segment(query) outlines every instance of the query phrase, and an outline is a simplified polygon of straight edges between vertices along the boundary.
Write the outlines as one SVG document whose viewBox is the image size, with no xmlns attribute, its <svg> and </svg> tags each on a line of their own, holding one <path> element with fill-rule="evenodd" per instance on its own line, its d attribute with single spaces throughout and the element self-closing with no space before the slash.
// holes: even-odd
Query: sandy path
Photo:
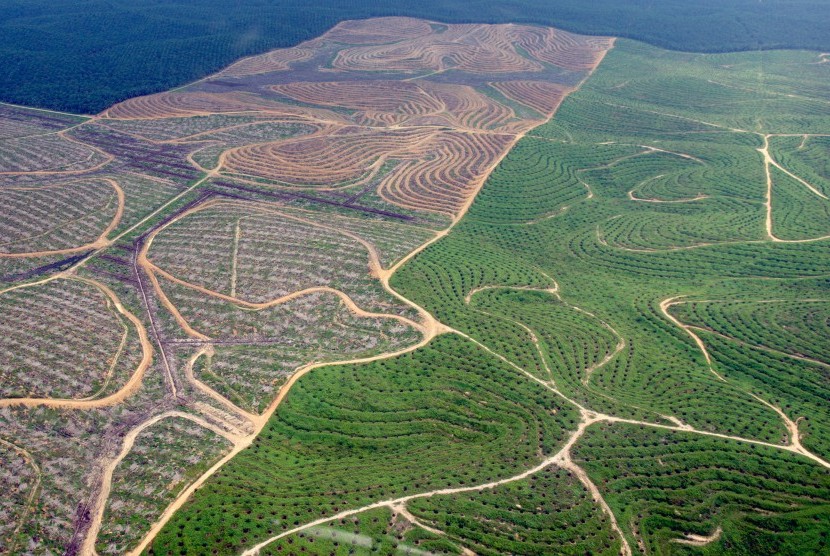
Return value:
<svg viewBox="0 0 830 556">
<path fill-rule="evenodd" d="M 591 493 L 594 499 L 608 515 L 613 529 L 622 539 L 621 554 L 631 555 L 631 549 L 612 511 L 603 498 L 600 492 L 584 471 L 571 460 L 570 451 L 589 426 L 601 422 L 637 425 L 731 440 L 783 450 L 810 457 L 810 455 L 802 453 L 792 445 L 786 446 L 730 435 L 698 430 L 686 425 L 671 426 L 636 420 L 619 418 L 595 412 L 582 408 L 582 418 L 578 427 L 560 451 L 533 467 L 519 474 L 500 480 L 468 487 L 441 489 L 378 502 L 313 521 L 274 536 L 243 552 L 243 556 L 255 556 L 263 548 L 274 541 L 309 528 L 354 515 L 365 511 L 382 507 L 394 507 L 404 505 L 409 501 L 420 498 L 485 490 L 527 478 L 551 465 L 555 465 L 571 470 L 575 474 Z M 813 456 L 812 459 L 830 470 L 830 464 Z M 556 391 L 542 381 L 523 371 L 527 376 L 552 390 Z"/>
<path fill-rule="evenodd" d="M 242 218 L 238 218 L 236 222 L 233 245 L 232 244 L 231 263 L 230 292 L 230 297 L 235 298 L 236 296 L 237 277 L 238 255 L 238 250 L 242 232 L 241 231 L 241 222 Z"/>
<path fill-rule="evenodd" d="M 277 540 L 313 527 L 354 515 L 366 511 L 383 507 L 398 508 L 403 507 L 409 502 L 417 499 L 443 495 L 448 495 L 492 489 L 502 485 L 525 479 L 551 466 L 559 466 L 567 469 L 578 468 L 570 461 L 569 452 L 588 427 L 599 421 L 589 413 L 585 412 L 577 429 L 573 432 L 563 447 L 555 454 L 543 460 L 535 466 L 516 475 L 495 481 L 473 486 L 440 489 L 374 503 L 316 520 L 283 532 L 264 541 L 243 552 L 242 556 L 253 556 L 259 554 L 261 549 Z M 619 534 L 622 541 L 621 555 L 631 556 L 631 550 L 614 517 L 598 490 L 583 473 L 584 477 L 591 486 L 584 483 L 596 500 L 603 500 L 600 505 L 604 512 L 608 512 L 614 530 Z M 581 482 L 584 478 L 577 475 Z"/>
<path fill-rule="evenodd" d="M 171 281 L 209 296 L 224 300 L 238 306 L 256 311 L 263 310 L 287 303 L 292 300 L 314 293 L 330 293 L 339 297 L 349 311 L 360 317 L 369 318 L 385 318 L 397 320 L 404 324 L 422 330 L 422 325 L 402 316 L 388 313 L 375 313 L 366 311 L 360 308 L 349 295 L 340 290 L 326 286 L 316 286 L 293 292 L 265 302 L 251 302 L 217 292 L 175 277 L 157 267 L 149 262 L 147 268 Z"/>
<path fill-rule="evenodd" d="M 335 365 L 356 364 L 365 363 L 392 358 L 417 350 L 429 343 L 437 334 L 442 333 L 437 327 L 433 327 L 427 335 L 418 343 L 395 352 L 381 354 L 370 357 L 331 362 L 310 364 L 298 369 L 280 389 L 278 394 L 262 415 L 252 415 L 252 421 L 255 426 L 255 431 L 250 435 L 241 439 L 235 446 L 232 451 L 216 463 L 185 490 L 179 496 L 165 511 L 153 525 L 139 544 L 127 554 L 137 556 L 144 550 L 172 516 L 190 497 L 205 482 L 219 469 L 236 455 L 251 444 L 268 422 L 270 418 L 279 406 L 295 383 L 306 374 L 317 368 Z"/>
<path fill-rule="evenodd" d="M 241 416 L 245 419 L 252 423 L 257 422 L 260 416 L 244 409 L 235 404 L 227 398 L 195 377 L 193 366 L 198 359 L 203 356 L 212 356 L 213 352 L 213 346 L 209 344 L 199 349 L 195 354 L 190 357 L 184 368 L 185 375 L 189 383 L 224 406 L 229 410 Z"/>
<path fill-rule="evenodd" d="M 147 236 L 137 256 L 137 264 L 145 270 L 153 285 L 155 292 L 164 306 L 170 311 L 176 321 L 189 336 L 209 342 L 210 338 L 192 328 L 175 305 L 169 300 L 155 275 L 159 275 L 170 281 L 199 292 L 252 310 L 261 310 L 283 304 L 303 296 L 314 293 L 332 293 L 341 299 L 349 311 L 358 316 L 366 318 L 391 318 L 420 330 L 424 326 L 399 315 L 367 312 L 362 309 L 343 291 L 326 286 L 316 286 L 293 292 L 265 302 L 250 302 L 231 295 L 223 294 L 178 278 L 155 265 L 149 258 L 149 251 L 155 238 L 162 231 L 174 223 L 188 216 L 207 209 L 219 206 L 239 207 L 267 214 L 272 214 L 346 236 L 362 245 L 367 250 L 369 261 L 370 272 L 380 279 L 385 288 L 391 292 L 383 277 L 391 272 L 382 267 L 377 250 L 372 244 L 352 232 L 323 224 L 256 203 L 232 201 L 209 201 L 180 214 Z"/>
<path fill-rule="evenodd" d="M 683 296 L 679 296 L 666 299 L 661 302 L 659 307 L 664 316 L 673 324 L 688 334 L 692 338 L 704 357 L 710 372 L 716 376 L 721 382 L 727 382 L 725 378 L 714 369 L 712 361 L 707 349 L 704 343 L 701 339 L 693 330 L 671 314 L 669 310 L 672 306 L 684 303 L 683 301 L 679 301 Z"/>
<path fill-rule="evenodd" d="M 763 155 L 766 184 L 765 202 L 766 214 L 765 220 L 766 232 L 768 239 L 774 242 L 781 243 L 806 243 L 820 241 L 830 239 L 830 235 L 812 238 L 793 240 L 786 240 L 775 236 L 773 229 L 773 209 L 772 205 L 773 181 L 771 167 L 774 167 L 778 169 L 799 182 L 820 198 L 827 200 L 827 196 L 813 186 L 794 174 L 785 169 L 776 162 L 769 153 L 769 139 L 771 135 L 763 134 L 763 147 L 756 149 Z"/>
<path fill-rule="evenodd" d="M 825 362 L 820 360 L 805 356 L 778 350 L 770 347 L 749 343 L 711 329 L 703 327 L 691 325 L 686 325 L 691 329 L 712 334 L 740 345 L 794 359 L 821 366 L 826 368 L 830 368 L 830 363 Z M 826 299 L 821 302 L 827 302 Z"/>
<path fill-rule="evenodd" d="M 81 547 L 81 554 L 95 554 L 95 543 L 100 530 L 106 505 L 112 485 L 112 479 L 115 469 L 131 450 L 137 438 L 143 431 L 162 420 L 168 418 L 177 417 L 189 420 L 223 437 L 235 446 L 243 440 L 212 424 L 200 417 L 180 411 L 168 411 L 152 418 L 132 429 L 125 436 L 121 451 L 104 465 L 102 481 L 99 494 L 89 511 L 92 521 L 88 532 Z"/>
<path fill-rule="evenodd" d="M 505 148 L 501 156 L 493 162 L 446 229 L 435 234 L 435 236 L 412 251 L 388 269 L 383 268 L 373 246 L 353 234 L 349 234 L 368 247 L 370 255 L 370 264 L 384 288 L 400 301 L 417 310 L 423 321 L 422 327 L 423 339 L 414 345 L 395 352 L 370 357 L 334 362 L 310 364 L 297 370 L 283 386 L 266 411 L 254 420 L 255 431 L 249 438 L 241 442 L 227 455 L 217 462 L 177 497 L 152 526 L 142 540 L 129 554 L 138 555 L 148 546 L 172 516 L 190 497 L 203 484 L 219 469 L 253 441 L 266 424 L 297 380 L 315 368 L 341 364 L 357 364 L 391 358 L 416 350 L 426 345 L 437 335 L 452 331 L 421 306 L 397 292 L 389 284 L 390 278 L 398 269 L 422 251 L 448 234 L 467 212 L 489 176 L 526 132 L 522 132 Z M 161 228 L 150 236 L 139 256 L 149 265 L 146 255 L 153 236 L 159 232 Z M 588 72 L 583 81 L 587 79 L 592 72 Z"/>
<path fill-rule="evenodd" d="M 526 286 L 484 286 L 472 289 L 465 297 L 465 303 L 469 304 L 474 295 L 483 291 L 501 289 L 524 291 L 533 291 L 547 293 L 556 297 L 561 303 L 569 308 L 582 313 L 596 320 L 616 337 L 618 341 L 614 349 L 605 355 L 602 360 L 584 369 L 585 376 L 582 380 L 583 385 L 587 385 L 593 372 L 607 364 L 621 351 L 626 347 L 626 341 L 618 331 L 605 321 L 598 317 L 593 313 L 565 301 L 561 296 L 558 283 L 549 277 L 555 285 L 551 288 L 544 289 Z M 530 336 L 552 381 L 556 383 L 553 373 L 545 361 L 545 356 L 540 348 L 538 339 L 533 330 L 521 322 L 503 317 L 497 317 L 483 311 L 478 311 L 494 318 L 504 318 L 526 330 Z"/>
<path fill-rule="evenodd" d="M 721 527 L 719 525 L 711 535 L 705 536 L 687 533 L 685 538 L 677 539 L 670 540 L 675 543 L 700 547 L 707 545 L 718 540 L 723 532 Z"/>
<path fill-rule="evenodd" d="M 709 198 L 709 196 L 704 194 L 700 194 L 695 197 L 671 200 L 664 200 L 652 198 L 642 198 L 634 196 L 634 190 L 630 190 L 627 195 L 631 201 L 653 203 L 671 204 L 695 202 Z"/>
<path fill-rule="evenodd" d="M 629 190 L 627 194 L 630 201 L 664 204 L 688 203 L 703 200 L 709 198 L 709 196 L 704 194 L 699 194 L 694 197 L 678 199 L 668 200 L 653 198 L 644 198 L 635 196 L 635 191 L 652 181 L 665 177 L 665 175 L 661 174 L 645 180 L 641 182 L 633 189 Z"/>
<path fill-rule="evenodd" d="M 66 131 L 87 123 L 86 121 L 66 129 L 53 133 L 68 141 L 85 147 L 104 156 L 103 161 L 91 167 L 77 170 L 49 170 L 27 171 L 8 171 L 0 172 L 0 175 L 16 176 L 21 175 L 47 176 L 64 175 L 69 176 L 87 174 L 102 169 L 115 159 L 115 157 L 95 146 L 85 143 L 63 134 Z M 85 160 L 88 160 L 93 156 L 91 155 Z"/>
<path fill-rule="evenodd" d="M 413 515 L 407 508 L 405 503 L 401 503 L 397 504 L 390 504 L 389 507 L 393 514 L 393 515 L 398 514 L 402 516 L 413 525 L 421 528 L 436 535 L 445 536 L 445 532 L 425 524 Z"/>
<path fill-rule="evenodd" d="M 107 304 L 110 311 L 115 317 L 121 325 L 123 330 L 122 338 L 116 352 L 112 357 L 112 361 L 108 368 L 101 386 L 98 390 L 89 396 L 81 399 L 86 400 L 91 400 L 96 398 L 108 388 L 118 363 L 128 342 L 129 334 L 129 327 L 121 319 L 118 312 L 114 310 L 109 299 L 107 299 Z"/>
<path fill-rule="evenodd" d="M 788 433 L 789 444 L 784 446 L 767 443 L 758 443 L 785 449 L 804 456 L 810 459 L 826 468 L 830 469 L 830 463 L 809 451 L 801 443 L 800 434 L 797 423 L 778 407 L 754 393 L 744 389 L 734 384 L 729 383 L 738 390 L 749 395 L 776 413 L 784 423 Z M 689 326 L 681 322 L 668 311 L 671 306 L 686 303 L 678 300 L 678 296 L 662 301 L 659 307 L 663 313 L 671 322 L 685 331 L 692 337 L 705 358 L 710 371 L 724 382 L 729 382 L 714 370 L 712 361 L 704 342 Z M 690 428 L 689 431 L 704 434 L 705 432 Z M 712 302 L 712 300 L 701 300 L 700 302 Z"/>
</svg>

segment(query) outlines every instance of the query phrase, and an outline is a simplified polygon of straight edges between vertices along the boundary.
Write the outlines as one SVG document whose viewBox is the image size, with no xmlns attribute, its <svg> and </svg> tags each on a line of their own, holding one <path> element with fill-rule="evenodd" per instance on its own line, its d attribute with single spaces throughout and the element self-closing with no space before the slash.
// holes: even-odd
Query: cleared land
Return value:
<svg viewBox="0 0 830 556">
<path fill-rule="evenodd" d="M 389 284 L 453 330 L 420 350 L 387 362 L 357 367 L 378 382 L 421 369 L 418 356 L 459 351 L 454 342 L 477 347 L 457 364 L 447 355 L 432 357 L 432 381 L 446 380 L 448 390 L 465 376 L 459 369 L 494 358 L 515 376 L 516 389 L 530 386 L 557 399 L 556 416 L 566 416 L 570 435 L 551 447 L 540 436 L 538 453 L 503 475 L 474 467 L 470 478 L 441 474 L 448 450 L 433 450 L 422 458 L 443 482 L 431 487 L 413 479 L 404 493 L 387 461 L 407 462 L 393 444 L 379 449 L 366 427 L 342 428 L 360 417 L 350 405 L 357 400 L 389 423 L 409 428 L 414 421 L 395 417 L 420 386 L 411 378 L 398 388 L 379 384 L 369 389 L 358 371 L 344 382 L 328 375 L 353 371 L 336 365 L 304 376 L 274 414 L 260 443 L 244 452 L 204 485 L 159 534 L 149 551 L 166 554 L 183 542 L 189 552 L 298 553 L 302 552 L 371 553 L 389 546 L 447 553 L 551 553 L 548 542 L 558 542 L 556 549 L 622 553 L 820 553 L 826 551 L 828 464 L 822 399 L 827 385 L 825 341 L 828 263 L 821 216 L 776 202 L 781 189 L 805 192 L 817 207 L 822 201 L 821 167 L 792 163 L 772 147 L 779 137 L 792 136 L 808 145 L 828 130 L 826 99 L 820 96 L 827 69 L 812 53 L 781 52 L 706 56 L 670 53 L 621 41 L 580 90 L 567 97 L 552 121 L 529 132 L 501 162 L 458 224 L 403 265 Z M 291 446 L 285 470 L 336 438 L 356 456 L 369 447 L 372 454 L 343 471 L 330 471 L 335 461 L 315 465 L 319 482 L 289 485 L 271 472 L 283 445 Z M 522 489 L 557 472 L 556 502 L 568 506 L 561 519 L 582 515 L 566 529 L 578 538 L 551 540 L 557 520 L 545 513 L 549 501 Z M 455 419 L 492 406 L 476 400 L 483 388 L 469 388 L 471 403 L 454 403 Z M 321 500 L 320 483 L 348 484 L 339 504 Z M 325 419 L 296 419 L 296 407 L 307 404 L 325 408 Z M 235 510 L 229 494 L 244 486 L 251 515 Z M 389 484 L 364 500 L 350 499 L 354 480 L 368 491 Z M 207 523 L 220 529 L 228 547 L 201 533 Z M 312 438 L 301 439 L 284 427 L 299 423 Z M 500 465 L 496 445 L 479 460 Z M 282 510 L 283 504 L 309 513 L 300 519 Z M 460 454 L 453 469 L 470 469 Z M 787 222 L 775 217 L 779 210 L 794 214 Z M 428 64 L 429 59 L 409 56 L 408 63 Z M 769 181 L 778 171 L 792 182 Z M 444 379 L 439 371 L 448 365 L 456 370 Z M 404 440 L 405 430 L 383 440 Z M 454 430 L 445 437 L 467 442 Z M 281 521 L 269 522 L 272 507 Z"/>
<path fill-rule="evenodd" d="M 477 472 L 499 479 L 567 440 L 579 417 L 530 383 L 517 388 L 512 364 L 460 338 L 432 339 L 450 330 L 388 284 L 395 271 L 459 221 L 486 180 L 523 134 L 550 119 L 566 95 L 577 89 L 614 41 L 529 26 L 445 25 L 402 17 L 342 23 L 325 35 L 294 48 L 245 59 L 216 74 L 175 91 L 128 100 L 89 118 L 5 106 L 0 112 L 0 192 L 10 218 L 0 225 L 0 301 L 6 329 L 1 408 L 3 451 L 9 461 L 1 476 L 15 496 L 2 510 L 11 524 L 2 532 L 9 545 L 40 553 L 120 554 L 142 552 L 179 508 L 229 462 L 254 449 L 272 450 L 265 437 L 285 433 L 317 438 L 312 421 L 332 427 L 339 437 L 363 428 L 373 438 L 361 456 L 337 439 L 294 461 L 291 444 L 279 448 L 299 473 L 285 491 L 297 493 L 317 480 L 319 465 L 330 464 L 327 474 L 336 478 L 372 452 L 395 449 L 408 463 L 387 459 L 390 485 L 363 486 L 376 471 L 355 474 L 351 492 L 318 492 L 322 506 L 280 508 L 280 531 L 392 493 L 469 483 Z M 337 361 L 340 386 L 328 393 L 333 407 L 322 412 L 315 391 L 282 430 L 272 430 L 274 413 L 290 391 L 304 390 L 303 375 Z M 388 544 L 402 525 L 414 551 L 428 540 L 436 547 L 460 546 L 422 528 L 404 506 L 395 507 L 384 528 Z M 244 548 L 271 530 L 244 528 L 218 539 L 217 549 Z M 394 422 L 378 421 L 374 399 L 379 389 L 402 406 L 384 411 Z M 442 473 L 433 475 L 422 463 L 435 452 L 445 453 Z M 584 374 L 604 357 L 598 352 L 586 355 Z M 353 380 L 365 381 L 366 398 L 354 398 Z M 388 376 L 398 364 L 410 369 L 395 379 Z M 353 407 L 343 416 L 336 413 L 351 396 Z M 432 364 L 444 361 L 441 375 L 433 377 Z"/>
<path fill-rule="evenodd" d="M 2 535 L 33 552 L 161 554 L 395 553 L 497 554 L 502 553 L 821 553 L 827 551 L 830 433 L 827 409 L 827 195 L 826 140 L 830 130 L 829 66 L 814 52 L 781 52 L 705 55 L 671 53 L 632 42 L 606 39 L 518 25 L 448 25 L 402 18 L 341 23 L 324 36 L 296 47 L 253 57 L 176 91 L 128 100 L 86 121 L 61 121 L 57 166 L 30 159 L 31 171 L 0 175 L 10 199 L 38 188 L 103 194 L 93 184 L 119 184 L 118 218 L 101 207 L 83 228 L 65 218 L 74 196 L 60 195 L 45 229 L 27 228 L 23 249 L 3 256 L 1 300 L 21 319 L 30 303 L 59 305 L 72 297 L 90 316 L 73 328 L 108 331 L 90 348 L 109 361 L 125 339 L 134 357 L 100 389 L 108 368 L 98 360 L 74 376 L 72 391 L 39 360 L 13 373 L 54 388 L 0 401 L 5 483 L 15 499 L 0 508 L 13 522 Z M 60 351 L 86 346 L 56 312 L 42 311 L 37 322 Z M 12 160 L 30 160 L 19 134 L 50 124 L 10 125 Z M 65 165 L 67 141 L 102 156 Z"/>
</svg>

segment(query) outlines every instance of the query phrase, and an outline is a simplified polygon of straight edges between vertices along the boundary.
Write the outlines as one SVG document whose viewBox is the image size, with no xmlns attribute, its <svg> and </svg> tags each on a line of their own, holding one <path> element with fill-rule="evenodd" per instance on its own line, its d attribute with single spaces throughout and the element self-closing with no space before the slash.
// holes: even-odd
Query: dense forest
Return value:
<svg viewBox="0 0 830 556">
<path fill-rule="evenodd" d="M 341 20 L 390 15 L 406 15 L 453 22 L 517 22 L 550 25 L 582 33 L 611 35 L 633 38 L 671 49 L 691 51 L 727 51 L 782 48 L 830 50 L 830 14 L 821 0 L 659 0 L 403 0 L 385 3 L 362 0 L 241 0 L 231 3 L 221 0 L 0 0 L 0 100 L 75 112 L 94 113 L 124 98 L 167 89 L 204 76 L 240 57 L 279 47 L 289 46 L 318 35 Z"/>
</svg>

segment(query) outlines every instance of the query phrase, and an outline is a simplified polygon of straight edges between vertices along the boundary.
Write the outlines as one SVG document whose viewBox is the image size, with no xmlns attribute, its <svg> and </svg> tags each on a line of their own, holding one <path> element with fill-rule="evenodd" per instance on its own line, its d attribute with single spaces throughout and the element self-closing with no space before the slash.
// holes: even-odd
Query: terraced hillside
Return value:
<svg viewBox="0 0 830 556">
<path fill-rule="evenodd" d="M 389 278 L 409 259 L 459 221 L 492 171 L 522 135 L 550 119 L 564 98 L 581 84 L 613 44 L 610 38 L 580 36 L 553 29 L 512 25 L 446 25 L 403 17 L 342 23 L 314 41 L 240 61 L 214 75 L 174 91 L 128 100 L 90 118 L 10 106 L 0 107 L 0 194 L 9 206 L 0 227 L 0 309 L 2 313 L 0 427 L 3 481 L 14 496 L 1 510 L 6 517 L 0 553 L 124 554 L 144 551 L 178 508 L 229 462 L 259 450 L 293 469 L 294 482 L 283 484 L 287 505 L 256 515 L 250 526 L 230 529 L 187 550 L 239 550 L 271 533 L 277 519 L 281 530 L 389 495 L 474 482 L 481 473 L 499 480 L 566 441 L 579 420 L 577 412 L 534 384 L 516 383 L 515 369 L 498 357 L 457 337 L 433 339 L 450 331 L 423 308 L 389 286 Z M 299 401 L 302 376 L 333 361 L 342 365 L 318 371 L 341 385 Z M 388 481 L 378 482 L 375 468 L 356 473 L 343 489 L 337 478 L 390 449 L 408 462 L 387 459 Z M 260 501 L 235 496 L 217 509 L 230 523 Z M 455 545 L 412 527 L 411 547 Z M 421 463 L 433 453 L 443 454 L 441 472 L 432 474 Z M 319 482 L 320 472 L 333 478 L 310 502 L 304 492 Z M 401 407 L 382 412 L 374 397 L 388 393 Z M 390 515 L 383 533 L 392 545 L 401 522 Z M 275 477 L 266 473 L 249 476 L 268 487 Z M 344 404 L 349 419 L 320 404 Z M 301 438 L 316 445 L 311 451 L 294 452 Z M 365 381 L 363 397 L 348 386 L 355 380 Z M 296 440 L 284 446 L 274 438 L 287 435 Z M 396 356 L 409 371 L 395 371 Z M 279 426 L 271 415 L 284 407 Z M 363 441 L 344 440 L 359 430 Z"/>
<path fill-rule="evenodd" d="M 8 227 L 0 305 L 12 317 L 7 352 L 18 353 L 28 306 L 48 306 L 32 324 L 50 347 L 3 370 L 14 390 L 1 402 L 3 481 L 15 495 L 3 507 L 7 552 L 170 554 L 821 554 L 830 550 L 830 418 L 828 402 L 828 259 L 826 138 L 830 133 L 829 66 L 818 52 L 777 52 L 706 55 L 672 53 L 635 43 L 519 26 L 446 25 L 406 18 L 342 23 L 317 40 L 242 61 L 184 89 L 126 101 L 85 122 L 50 113 L 48 123 L 20 126 L 19 107 L 9 131 L 62 125 L 50 140 L 62 146 L 55 166 L 35 148 L 5 157 L 21 167 L 0 176 L 18 219 L 30 222 L 24 194 L 50 186 L 57 194 L 37 198 L 30 211 L 48 214 L 46 229 Z M 68 353 L 84 372 L 54 372 L 49 365 Z M 59 318 L 74 303 L 85 318 Z"/>
<path fill-rule="evenodd" d="M 158 534 L 147 553 L 233 553 L 258 554 L 424 552 L 467 554 L 635 553 L 794 554 L 826 552 L 830 512 L 827 437 L 826 306 L 830 268 L 820 208 L 826 185 L 818 153 L 830 122 L 824 82 L 829 68 L 817 54 L 804 52 L 715 55 L 675 54 L 622 40 L 589 80 L 565 100 L 552 121 L 528 132 L 496 168 L 463 218 L 445 235 L 416 254 L 391 277 L 391 287 L 432 314 L 450 332 L 410 355 L 354 368 L 330 367 L 304 376 L 275 413 L 261 441 L 210 479 Z M 567 432 L 552 444 L 540 434 L 536 455 L 524 456 L 525 444 L 515 441 L 515 459 L 506 467 L 496 441 L 473 468 L 450 448 L 421 450 L 436 423 L 425 419 L 420 435 L 411 432 L 417 418 L 407 403 L 422 391 L 419 379 L 402 378 L 425 373 L 421 357 L 430 360 L 434 383 L 451 367 L 449 393 L 462 390 L 471 397 L 454 405 L 468 419 L 492 405 L 479 397 L 487 388 L 465 386 L 471 364 L 489 378 L 497 367 L 514 373 L 516 386 L 555 396 L 551 411 Z M 338 451 L 327 449 L 332 459 L 313 466 L 340 502 L 328 501 L 315 483 L 278 480 L 280 471 L 297 478 L 294 468 L 332 442 L 359 459 L 340 472 Z M 429 475 L 398 485 L 411 456 L 397 444 L 404 441 Z M 428 407 L 446 419 L 445 395 L 435 394 Z M 400 427 L 380 440 L 372 430 L 381 423 Z M 805 200 L 801 210 L 778 199 L 787 193 Z M 450 338 L 475 351 L 446 350 Z M 296 406 L 318 408 L 298 420 Z M 451 456 L 461 476 L 444 471 Z M 370 427 L 362 423 L 367 411 L 379 418 Z M 303 423 L 302 435 L 288 427 Z M 448 428 L 446 439 L 462 438 Z"/>
</svg>

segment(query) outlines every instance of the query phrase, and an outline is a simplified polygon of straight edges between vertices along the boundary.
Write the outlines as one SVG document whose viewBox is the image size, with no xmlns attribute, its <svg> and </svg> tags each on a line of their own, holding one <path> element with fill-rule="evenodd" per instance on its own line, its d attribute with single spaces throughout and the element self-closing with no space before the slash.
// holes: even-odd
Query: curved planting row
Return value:
<svg viewBox="0 0 830 556">
<path fill-rule="evenodd" d="M 593 69 L 600 62 L 605 54 L 613 45 L 613 39 L 607 37 L 578 35 L 560 29 L 513 25 L 507 28 L 505 34 L 509 41 L 528 52 L 532 57 L 542 62 L 565 68 L 573 71 Z"/>
<path fill-rule="evenodd" d="M 591 428 L 575 450 L 574 459 L 595 480 L 633 544 L 652 554 L 699 553 L 690 542 L 700 538 L 698 544 L 711 553 L 727 552 L 785 554 L 823 553 L 829 549 L 826 532 L 830 486 L 826 471 L 795 455 L 765 447 L 683 433 L 617 424 Z"/>
<path fill-rule="evenodd" d="M 515 51 L 507 51 L 497 46 L 485 43 L 467 44 L 456 42 L 452 39 L 475 35 L 475 27 L 470 28 L 459 28 L 436 35 L 385 45 L 348 47 L 339 51 L 333 63 L 334 67 L 340 70 L 357 71 L 369 71 L 388 70 L 411 72 L 456 70 L 481 74 L 542 71 L 543 67 L 539 62 L 523 57 Z"/>
<path fill-rule="evenodd" d="M 44 284 L 0 293 L 0 309 L 4 317 L 0 321 L 0 398 L 30 397 L 81 398 L 96 396 L 113 382 L 123 381 L 135 368 L 142 357 L 134 330 L 112 307 L 109 299 L 91 285 L 72 280 L 55 280 Z"/>
<path fill-rule="evenodd" d="M 304 109 L 243 93 L 209 93 L 190 91 L 180 92 L 169 92 L 134 98 L 115 105 L 104 112 L 107 118 L 119 120 L 174 118 L 193 116 L 205 116 L 226 113 L 238 113 L 242 112 L 255 114 L 270 113 L 282 116 L 291 115 L 318 114 L 325 117 L 336 118 L 336 116 L 328 111 L 316 112 L 312 109 Z"/>
<path fill-rule="evenodd" d="M 285 84 L 274 85 L 272 89 L 281 94 L 304 103 L 328 106 L 340 106 L 362 111 L 365 117 L 382 121 L 388 125 L 406 121 L 418 116 L 433 114 L 442 110 L 442 106 L 439 100 L 428 95 L 416 82 L 374 80 L 370 81 L 308 82 L 293 82 Z"/>
<path fill-rule="evenodd" d="M 345 292 L 363 309 L 406 314 L 407 309 L 383 291 L 375 275 L 379 269 L 369 245 L 359 236 L 308 220 L 297 214 L 273 212 L 257 205 L 220 203 L 188 214 L 162 230 L 153 240 L 149 254 L 150 261 L 169 276 L 188 285 L 197 286 L 247 304 L 265 304 L 294 293 L 314 288 L 328 288 Z"/>
<path fill-rule="evenodd" d="M 493 82 L 491 86 L 509 98 L 527 106 L 545 116 L 551 116 L 557 109 L 564 99 L 573 89 L 560 84 L 543 81 L 522 80 L 508 81 Z"/>
<path fill-rule="evenodd" d="M 229 449 L 230 443 L 219 435 L 194 422 L 178 417 L 169 417 L 143 430 L 128 455 L 120 461 L 113 474 L 111 491 L 107 503 L 96 545 L 98 554 L 123 554 L 134 544 L 162 510 L 183 488 L 208 465 Z"/>
<path fill-rule="evenodd" d="M 516 116 L 510 107 L 502 105 L 471 87 L 454 84 L 445 84 L 423 81 L 418 83 L 402 81 L 341 81 L 337 82 L 299 82 L 272 86 L 273 90 L 294 100 L 315 105 L 346 108 L 357 111 L 350 116 L 358 125 L 391 126 L 447 126 L 509 132 L 514 129 Z"/>
<path fill-rule="evenodd" d="M 176 514 L 152 545 L 153 554 L 185 550 L 190 554 L 235 553 L 259 540 L 325 516 L 372 502 L 436 488 L 469 485 L 511 475 L 518 468 L 530 468 L 567 437 L 566 428 L 575 426 L 577 413 L 564 407 L 555 395 L 518 378 L 517 373 L 500 361 L 458 337 L 440 337 L 423 349 L 393 359 L 362 365 L 345 365 L 321 368 L 299 380 L 257 440 L 196 493 L 186 513 Z"/>
<path fill-rule="evenodd" d="M 785 299 L 689 301 L 674 306 L 672 310 L 682 322 L 711 330 L 746 343 L 768 348 L 800 357 L 808 357 L 830 365 L 830 301 L 818 298 L 813 300 Z"/>
<path fill-rule="evenodd" d="M 786 168 L 800 176 L 826 195 L 830 195 L 830 167 L 827 162 L 830 158 L 830 138 L 821 136 L 799 135 L 795 136 L 777 137 L 770 137 L 770 150 L 776 160 Z"/>
<path fill-rule="evenodd" d="M 543 63 L 554 65 L 574 71 L 593 69 L 613 43 L 610 39 L 603 37 L 584 37 L 557 30 L 515 25 L 448 25 L 442 32 L 405 39 L 389 45 L 356 47 L 341 50 L 333 63 L 334 67 L 341 69 L 369 71 L 378 69 L 408 71 L 442 71 L 448 69 L 478 73 L 538 72 L 544 68 Z"/>
<path fill-rule="evenodd" d="M 237 77 L 248 76 L 257 74 L 288 70 L 293 63 L 303 61 L 312 57 L 315 53 L 314 49 L 300 47 L 296 47 L 276 50 L 268 52 L 264 54 L 243 59 L 231 65 L 217 74 L 217 76 L 232 77 Z"/>
<path fill-rule="evenodd" d="M 341 22 L 325 34 L 325 37 L 341 43 L 350 44 L 379 44 L 415 38 L 431 34 L 435 31 L 429 22 L 419 19 L 404 17 L 381 17 L 365 20 L 353 20 Z"/>
<path fill-rule="evenodd" d="M 432 135 L 433 131 L 414 129 L 402 131 L 361 131 L 354 133 L 320 135 L 312 137 L 243 147 L 230 151 L 225 160 L 225 166 L 231 171 L 270 179 L 282 184 L 298 186 L 333 186 L 365 180 L 381 160 L 397 151 L 406 151 Z"/>
<path fill-rule="evenodd" d="M 4 140 L 0 154 L 0 174 L 7 173 L 26 173 L 33 172 L 56 173 L 76 173 L 91 169 L 106 162 L 106 157 L 100 152 L 84 144 L 70 140 L 60 135 L 50 134 Z"/>
<path fill-rule="evenodd" d="M 431 141 L 417 146 L 418 150 L 400 154 L 403 161 L 381 183 L 378 190 L 381 196 L 393 203 L 409 208 L 453 215 L 464 205 L 477 190 L 495 162 L 513 140 L 509 135 L 474 135 L 449 132 L 435 135 Z"/>
<path fill-rule="evenodd" d="M 822 237 L 830 235 L 830 199 L 816 195 L 795 179 L 776 168 L 771 168 L 772 184 L 770 201 L 772 205 L 771 217 L 773 229 L 776 237 L 786 240 L 801 240 Z"/>
<path fill-rule="evenodd" d="M 101 179 L 86 179 L 76 181 L 32 187 L 0 188 L 0 202 L 3 206 L 4 217 L 0 223 L 0 255 L 35 253 L 70 249 L 93 243 L 111 226 L 120 210 L 118 195 L 111 182 Z"/>
<path fill-rule="evenodd" d="M 591 498 L 590 494 L 570 471 L 552 466 L 526 479 L 485 491 L 416 499 L 410 505 L 410 512 L 425 524 L 444 532 L 448 538 L 482 555 L 520 554 L 542 556 L 548 554 L 577 555 L 619 555 L 621 543 L 609 526 L 608 519 Z"/>
</svg>

